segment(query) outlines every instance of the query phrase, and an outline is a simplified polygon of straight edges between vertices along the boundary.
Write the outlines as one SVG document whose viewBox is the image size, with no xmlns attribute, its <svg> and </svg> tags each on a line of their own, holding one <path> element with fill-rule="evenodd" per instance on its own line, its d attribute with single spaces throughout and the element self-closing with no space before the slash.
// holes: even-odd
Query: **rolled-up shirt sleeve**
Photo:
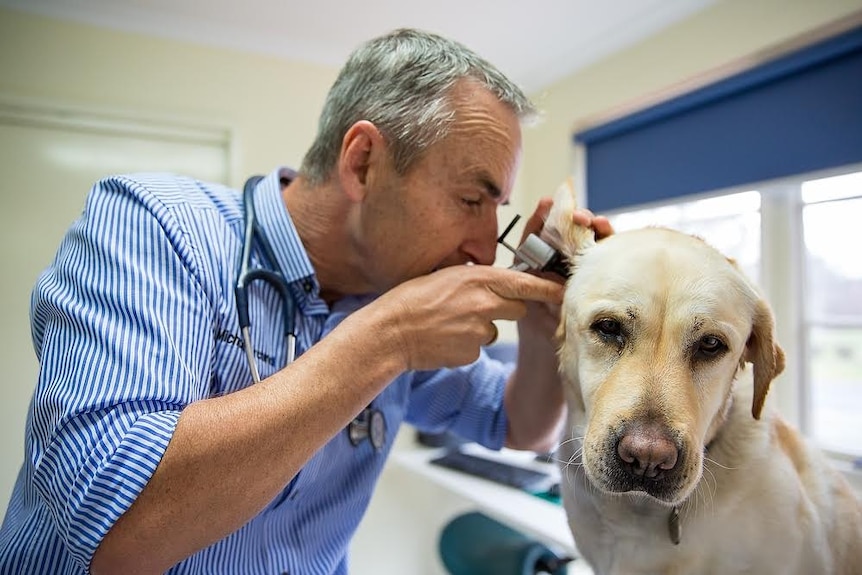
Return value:
<svg viewBox="0 0 862 575">
<path fill-rule="evenodd" d="M 85 567 L 108 530 L 132 504 L 154 472 L 170 440 L 183 407 L 207 394 L 213 347 L 212 306 L 200 280 L 196 254 L 180 224 L 163 202 L 133 180 L 112 177 L 97 184 L 90 194 L 83 215 L 73 224 L 60 246 L 56 258 L 39 279 L 32 295 L 31 308 L 34 343 L 41 367 L 29 421 L 31 426 L 26 453 L 34 470 L 34 487 L 48 508 L 58 532 L 75 559 Z"/>
</svg>

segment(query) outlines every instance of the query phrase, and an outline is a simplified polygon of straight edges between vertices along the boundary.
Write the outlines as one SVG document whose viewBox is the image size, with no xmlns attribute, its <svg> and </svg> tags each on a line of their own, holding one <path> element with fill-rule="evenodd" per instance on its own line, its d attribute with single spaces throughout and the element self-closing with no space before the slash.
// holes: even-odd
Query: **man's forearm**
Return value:
<svg viewBox="0 0 862 575">
<path fill-rule="evenodd" d="M 235 531 L 260 512 L 331 437 L 337 433 L 403 368 L 385 355 L 372 359 L 364 355 L 338 353 L 348 335 L 336 330 L 288 368 L 255 385 L 229 395 L 195 402 L 184 410 L 162 460 L 138 499 L 110 530 L 93 557 L 90 571 L 96 575 L 104 573 L 161 573 L 183 559 Z"/>
<path fill-rule="evenodd" d="M 519 352 L 518 366 L 511 376 L 505 391 L 504 403 L 509 422 L 506 445 L 516 449 L 524 449 L 542 452 L 551 449 L 558 440 L 560 428 L 565 412 L 565 406 L 562 386 L 557 368 L 556 354 L 552 346 L 545 342 L 538 345 L 522 342 Z"/>
</svg>

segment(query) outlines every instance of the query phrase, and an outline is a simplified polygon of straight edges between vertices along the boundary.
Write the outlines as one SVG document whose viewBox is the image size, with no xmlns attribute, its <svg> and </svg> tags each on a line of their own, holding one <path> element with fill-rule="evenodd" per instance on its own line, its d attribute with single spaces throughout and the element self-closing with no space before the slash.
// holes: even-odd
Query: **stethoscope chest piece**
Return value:
<svg viewBox="0 0 862 575">
<path fill-rule="evenodd" d="M 373 447 L 378 451 L 382 450 L 385 444 L 386 432 L 386 424 L 384 415 L 381 411 L 372 407 L 367 407 L 348 425 L 347 430 L 350 441 L 353 446 L 357 446 L 368 437 Z"/>
</svg>

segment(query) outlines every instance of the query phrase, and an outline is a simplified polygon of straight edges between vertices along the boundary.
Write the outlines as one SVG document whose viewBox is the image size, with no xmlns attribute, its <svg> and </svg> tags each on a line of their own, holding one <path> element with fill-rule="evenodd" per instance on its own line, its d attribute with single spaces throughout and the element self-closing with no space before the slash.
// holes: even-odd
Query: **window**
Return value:
<svg viewBox="0 0 862 575">
<path fill-rule="evenodd" d="M 735 259 L 751 279 L 757 283 L 759 275 L 760 251 L 760 195 L 756 190 L 677 203 L 611 215 L 610 219 L 616 231 L 656 225 L 672 228 L 701 237 L 724 254 Z"/>
<path fill-rule="evenodd" d="M 803 401 L 810 434 L 827 449 L 850 454 L 856 457 L 862 456 L 862 351 L 862 256 L 859 252 L 862 245 L 862 171 L 852 174 L 803 182 L 801 189 L 801 205 L 804 236 L 804 308 L 802 329 L 807 361 L 804 374 Z"/>
<path fill-rule="evenodd" d="M 769 298 L 784 334 L 800 333 L 801 345 L 782 340 L 783 345 L 800 355 L 798 370 L 788 370 L 790 390 L 782 389 L 775 392 L 798 397 L 797 414 L 784 413 L 822 447 L 836 455 L 851 459 L 862 458 L 862 340 L 862 224 L 862 170 L 840 176 L 816 179 L 805 177 L 762 186 L 757 190 L 725 194 L 608 214 L 617 231 L 653 225 L 666 226 L 702 237 L 726 255 L 736 259 L 749 277 L 757 284 L 767 269 L 772 273 L 781 270 L 782 277 L 769 277 L 769 282 L 779 291 L 785 286 L 800 286 L 800 299 Z M 765 236 L 772 229 L 762 225 L 762 220 L 785 217 L 780 213 L 769 213 L 787 205 L 801 222 L 801 233 L 790 234 L 785 241 L 771 241 Z M 800 255 L 803 265 L 764 265 L 777 259 L 792 260 Z M 779 201 L 761 201 L 768 196 Z M 801 306 L 801 310 L 791 309 L 794 305 Z"/>
</svg>

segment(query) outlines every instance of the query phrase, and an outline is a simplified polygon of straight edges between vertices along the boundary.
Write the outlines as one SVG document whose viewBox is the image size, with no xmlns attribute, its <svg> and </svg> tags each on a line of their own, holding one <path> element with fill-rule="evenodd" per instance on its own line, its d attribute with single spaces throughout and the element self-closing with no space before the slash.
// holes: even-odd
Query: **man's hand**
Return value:
<svg viewBox="0 0 862 575">
<path fill-rule="evenodd" d="M 560 319 L 560 303 L 535 301 L 526 303 L 528 313 L 518 322 L 519 340 L 518 366 L 508 384 L 505 396 L 505 404 L 509 422 L 506 443 L 509 447 L 542 451 L 552 448 L 556 441 L 564 413 L 563 389 L 557 367 L 557 344 L 555 336 Z M 614 233 L 606 217 L 597 217 L 588 210 L 575 208 L 570 214 L 575 224 L 593 229 L 597 240 Z M 525 226 L 522 241 L 531 233 L 541 237 L 542 229 L 553 204 L 552 199 L 542 199 Z M 538 272 L 537 276 L 563 284 L 566 279 L 553 272 Z"/>
<path fill-rule="evenodd" d="M 551 341 L 558 325 L 560 309 L 558 305 L 536 303 L 528 306 L 529 312 L 519 324 L 520 340 L 540 338 Z M 593 229 L 597 240 L 613 234 L 613 229 L 608 219 L 603 216 L 596 216 L 587 209 L 578 208 L 572 211 L 572 219 L 576 224 Z M 553 200 L 549 198 L 543 198 L 539 202 L 535 211 L 526 222 L 522 236 L 522 242 L 531 234 L 540 235 L 543 226 L 553 204 Z M 562 283 L 565 279 L 554 273 L 539 272 L 535 275 Z"/>
<path fill-rule="evenodd" d="M 445 268 L 428 275 L 408 281 L 389 291 L 360 312 L 379 329 L 393 330 L 397 349 L 392 350 L 403 355 L 406 369 L 430 369 L 464 365 L 477 360 L 481 346 L 488 344 L 495 336 L 497 328 L 491 324 L 495 320 L 519 320 L 527 314 L 528 301 L 557 306 L 562 302 L 563 287 L 559 282 L 516 271 L 490 266 L 465 265 Z"/>
<path fill-rule="evenodd" d="M 572 211 L 572 220 L 578 225 L 591 228 L 593 229 L 597 240 L 610 236 L 614 233 L 613 227 L 607 217 L 594 215 L 590 210 L 583 208 L 577 208 Z M 539 202 L 535 211 L 526 222 L 521 240 L 523 242 L 527 237 L 531 233 L 539 235 L 547 217 L 553 204 L 553 200 L 549 198 L 542 198 Z"/>
</svg>

